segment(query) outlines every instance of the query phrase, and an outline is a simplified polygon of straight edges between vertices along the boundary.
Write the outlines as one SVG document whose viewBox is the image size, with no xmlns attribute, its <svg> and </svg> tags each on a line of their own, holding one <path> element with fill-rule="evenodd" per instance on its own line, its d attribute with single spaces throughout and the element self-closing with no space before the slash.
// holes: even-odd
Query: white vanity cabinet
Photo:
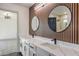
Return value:
<svg viewBox="0 0 79 59">
<path fill-rule="evenodd" d="M 42 49 L 37 47 L 37 56 L 54 56 L 54 55 Z"/>
</svg>

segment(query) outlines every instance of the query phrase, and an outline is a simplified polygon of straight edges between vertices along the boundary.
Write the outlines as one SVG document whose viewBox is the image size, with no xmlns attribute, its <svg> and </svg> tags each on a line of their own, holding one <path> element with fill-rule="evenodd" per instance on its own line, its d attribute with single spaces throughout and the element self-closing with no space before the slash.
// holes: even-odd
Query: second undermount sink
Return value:
<svg viewBox="0 0 79 59">
<path fill-rule="evenodd" d="M 47 47 L 51 49 L 56 49 L 60 47 L 57 45 L 52 44 L 48 43 L 43 43 L 40 45 Z"/>
</svg>

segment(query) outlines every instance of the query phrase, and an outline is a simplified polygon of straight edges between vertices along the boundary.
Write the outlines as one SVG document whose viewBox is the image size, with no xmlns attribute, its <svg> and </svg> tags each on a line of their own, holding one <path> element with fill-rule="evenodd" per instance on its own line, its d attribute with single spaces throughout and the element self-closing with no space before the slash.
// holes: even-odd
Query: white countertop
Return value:
<svg viewBox="0 0 79 59">
<path fill-rule="evenodd" d="M 48 43 L 49 40 L 43 38 L 40 38 L 38 39 L 38 38 L 31 38 L 29 41 L 32 44 L 36 46 L 47 51 L 48 52 L 57 56 L 79 56 L 79 46 L 71 44 L 69 45 L 69 43 L 66 44 L 65 43 L 62 43 L 63 45 L 59 44 L 59 41 L 57 45 L 52 44 L 51 46 L 43 45 L 44 43 Z M 68 46 L 70 46 L 69 48 Z M 73 46 L 73 48 L 72 47 Z M 60 42 L 61 43 L 61 42 Z M 67 45 L 68 45 L 68 46 Z"/>
</svg>

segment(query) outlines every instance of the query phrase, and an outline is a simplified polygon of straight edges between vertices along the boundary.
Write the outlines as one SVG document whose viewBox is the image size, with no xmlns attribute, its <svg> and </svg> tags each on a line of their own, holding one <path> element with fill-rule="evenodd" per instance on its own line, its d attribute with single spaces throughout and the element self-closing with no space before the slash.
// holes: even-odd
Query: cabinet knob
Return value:
<svg viewBox="0 0 79 59">
<path fill-rule="evenodd" d="M 51 54 L 48 55 L 51 56 Z"/>
<path fill-rule="evenodd" d="M 33 56 L 36 56 L 35 52 L 34 54 L 33 52 Z"/>
</svg>

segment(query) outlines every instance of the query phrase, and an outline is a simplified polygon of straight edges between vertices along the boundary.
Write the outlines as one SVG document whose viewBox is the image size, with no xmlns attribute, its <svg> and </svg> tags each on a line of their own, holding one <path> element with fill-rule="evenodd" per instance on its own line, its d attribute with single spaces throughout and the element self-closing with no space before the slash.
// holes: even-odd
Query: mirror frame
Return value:
<svg viewBox="0 0 79 59">
<path fill-rule="evenodd" d="M 35 32 L 39 29 L 40 25 L 40 21 L 38 17 L 39 16 L 37 16 L 36 15 L 32 17 L 31 22 L 31 28 L 33 32 Z M 32 19 L 35 17 L 37 17 L 38 21 L 39 22 L 38 27 L 35 31 L 32 29 Z"/>
<path fill-rule="evenodd" d="M 70 25 L 72 21 L 72 17 L 73 15 L 71 10 L 67 5 L 63 4 L 58 4 L 54 6 L 51 10 L 48 15 L 48 19 L 49 17 L 49 16 L 52 10 L 57 7 L 59 6 L 63 6 L 67 7 L 70 11 L 71 15 L 71 19 L 69 25 L 63 30 L 59 32 L 55 32 L 58 33 L 60 33 L 66 31 Z M 50 28 L 48 23 L 47 23 L 50 30 L 54 32 L 56 31 L 54 31 Z"/>
</svg>

